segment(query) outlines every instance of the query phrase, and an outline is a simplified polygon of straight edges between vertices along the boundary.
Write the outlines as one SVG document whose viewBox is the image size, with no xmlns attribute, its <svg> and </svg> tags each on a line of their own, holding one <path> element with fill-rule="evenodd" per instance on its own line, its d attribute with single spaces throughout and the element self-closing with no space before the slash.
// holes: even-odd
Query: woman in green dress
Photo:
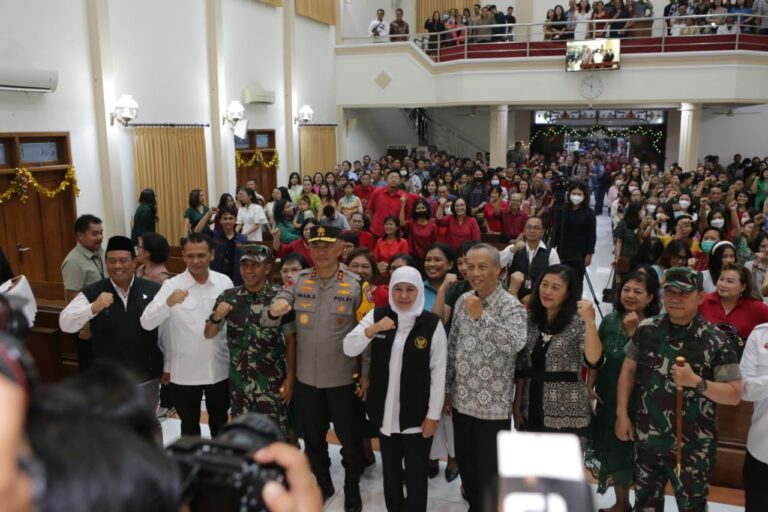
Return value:
<svg viewBox="0 0 768 512">
<path fill-rule="evenodd" d="M 210 236 L 214 234 L 209 226 L 213 221 L 210 216 L 218 210 L 216 208 L 210 209 L 205 204 L 205 193 L 200 189 L 193 189 L 190 193 L 188 202 L 189 206 L 185 211 L 184 215 L 185 229 L 185 233 L 189 234 L 193 232 L 202 232 Z"/>
<path fill-rule="evenodd" d="M 591 422 L 585 455 L 586 465 L 598 482 L 598 492 L 604 494 L 608 487 L 614 487 L 617 503 L 609 509 L 600 509 L 612 512 L 623 512 L 631 510 L 629 499 L 629 488 L 633 480 L 634 462 L 634 447 L 632 442 L 621 441 L 615 436 L 617 383 L 624 360 L 624 347 L 634 333 L 641 320 L 659 314 L 659 303 L 658 296 L 659 282 L 656 274 L 636 270 L 626 275 L 620 285 L 620 299 L 615 306 L 615 310 L 604 318 L 598 331 L 606 359 L 604 365 L 598 370 L 590 370 L 587 384 L 592 399 L 596 405 L 594 416 Z"/>
<path fill-rule="evenodd" d="M 156 232 L 157 214 L 157 200 L 155 191 L 150 188 L 144 190 L 140 193 L 139 200 L 139 204 L 133 218 L 133 224 L 131 236 L 132 242 L 134 246 L 138 246 L 138 238 L 142 236 L 146 233 L 152 233 Z"/>
</svg>

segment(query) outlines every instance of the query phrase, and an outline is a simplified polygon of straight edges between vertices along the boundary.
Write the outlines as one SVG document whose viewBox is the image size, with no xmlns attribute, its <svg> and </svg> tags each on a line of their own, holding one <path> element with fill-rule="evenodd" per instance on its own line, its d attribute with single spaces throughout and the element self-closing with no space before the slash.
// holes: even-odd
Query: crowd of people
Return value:
<svg viewBox="0 0 768 512">
<path fill-rule="evenodd" d="M 113 236 L 102 251 L 103 223 L 93 215 L 81 215 L 75 226 L 78 243 L 61 266 L 69 303 L 59 318 L 63 331 L 75 333 L 82 349 L 90 339 L 92 358 L 112 360 L 134 372 L 154 407 L 159 383 L 170 384 L 183 435 L 200 436 L 200 403 L 204 396 L 212 436 L 232 417 L 252 410 L 271 416 L 289 438 L 301 440 L 325 500 L 334 494 L 326 436 L 331 421 L 343 449 L 345 510 L 362 510 L 359 476 L 376 461 L 369 438 L 379 437 L 387 509 L 426 510 L 427 479 L 439 477 L 439 460 L 447 459 L 445 479 L 461 478 L 463 495 L 473 511 L 481 509 L 497 470 L 496 433 L 507 429 L 574 434 L 582 441 L 586 465 L 598 480 L 600 493 L 613 486 L 618 501 L 612 510 L 628 510 L 630 485 L 635 487 L 637 509 L 658 507 L 675 464 L 675 395 L 683 386 L 682 474 L 671 480 L 680 509 L 701 510 L 705 506 L 717 437 L 716 405 L 757 401 L 744 472 L 747 510 L 758 510 L 767 500 L 763 483 L 768 475 L 766 376 L 768 306 L 764 300 L 768 246 L 763 209 L 768 191 L 768 160 L 737 156 L 725 167 L 711 155 L 693 170 L 661 166 L 597 149 L 548 155 L 528 151 L 518 142 L 508 151 L 506 167 L 490 168 L 486 153 L 465 159 L 438 152 L 344 161 L 332 171 L 307 176 L 291 173 L 286 184 L 260 196 L 253 181 L 208 207 L 202 190 L 192 190 L 184 217 L 189 231 L 181 247 L 186 270 L 174 276 L 164 267 L 169 243 L 154 231 L 158 201 L 151 190 L 142 191 L 131 237 Z M 596 250 L 597 216 L 610 215 L 614 242 L 614 311 L 598 324 L 594 303 L 582 299 L 582 282 Z M 688 363 L 679 367 L 672 363 L 682 354 Z"/>
</svg>

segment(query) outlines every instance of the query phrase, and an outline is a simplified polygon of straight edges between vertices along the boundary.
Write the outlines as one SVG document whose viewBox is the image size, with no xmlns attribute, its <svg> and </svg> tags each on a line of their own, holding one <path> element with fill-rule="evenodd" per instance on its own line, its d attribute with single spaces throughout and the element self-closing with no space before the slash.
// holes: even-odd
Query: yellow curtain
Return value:
<svg viewBox="0 0 768 512">
<path fill-rule="evenodd" d="M 154 189 L 158 198 L 158 232 L 167 238 L 170 245 L 179 245 L 181 237 L 185 236 L 183 215 L 188 205 L 189 192 L 194 189 L 204 190 L 206 199 L 205 204 L 209 205 L 213 198 L 208 198 L 206 158 L 203 128 L 138 127 L 133 129 L 133 147 L 136 187 L 137 193 L 146 188 Z"/>
<path fill-rule="evenodd" d="M 336 10 L 337 0 L 296 0 L 296 14 L 303 16 L 328 25 L 336 25 Z"/>
<path fill-rule="evenodd" d="M 300 131 L 300 169 L 302 175 L 310 175 L 318 171 L 324 173 L 333 170 L 336 164 L 336 126 L 301 126 Z"/>
<path fill-rule="evenodd" d="M 433 12 L 438 11 L 443 14 L 448 10 L 452 8 L 457 8 L 460 15 L 465 7 L 469 9 L 474 16 L 473 5 L 478 3 L 486 5 L 482 2 L 463 0 L 417 0 L 417 18 L 414 23 L 410 23 L 412 33 L 420 32 L 424 32 L 424 24 L 426 20 L 431 18 Z"/>
</svg>

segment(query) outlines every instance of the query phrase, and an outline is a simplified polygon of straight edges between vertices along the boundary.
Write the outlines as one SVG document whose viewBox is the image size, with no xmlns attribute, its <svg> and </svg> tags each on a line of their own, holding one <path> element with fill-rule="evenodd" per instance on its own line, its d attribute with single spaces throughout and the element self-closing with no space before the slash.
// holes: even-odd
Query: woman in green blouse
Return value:
<svg viewBox="0 0 768 512">
<path fill-rule="evenodd" d="M 293 203 L 284 199 L 276 201 L 273 209 L 274 223 L 274 230 L 279 231 L 281 243 L 288 244 L 301 238 L 301 233 L 293 225 L 293 220 L 295 213 Z"/>
<path fill-rule="evenodd" d="M 134 246 L 138 246 L 138 238 L 147 233 L 152 233 L 156 232 L 156 224 L 158 220 L 157 215 L 157 200 L 155 190 L 147 188 L 143 190 L 138 198 L 139 204 L 133 218 L 133 226 L 131 234 L 131 239 Z"/>
<path fill-rule="evenodd" d="M 185 233 L 188 234 L 192 232 L 202 232 L 210 236 L 213 234 L 209 224 L 213 222 L 211 218 L 212 214 L 216 212 L 216 207 L 212 210 L 205 205 L 205 193 L 200 189 L 193 189 L 190 193 L 188 202 L 189 206 L 185 211 L 184 215 L 185 227 Z"/>
<path fill-rule="evenodd" d="M 658 288 L 659 282 L 655 273 L 651 274 L 640 271 L 633 271 L 626 275 L 620 285 L 620 299 L 615 306 L 615 311 L 604 317 L 598 332 L 606 359 L 604 365 L 598 370 L 590 370 L 587 384 L 592 399 L 596 405 L 595 414 L 592 420 L 585 455 L 586 466 L 598 481 L 598 492 L 602 494 L 610 487 L 614 487 L 617 503 L 609 509 L 614 512 L 630 511 L 629 488 L 633 481 L 634 459 L 634 447 L 632 442 L 621 441 L 615 436 L 617 383 L 624 360 L 624 348 L 642 319 L 659 314 Z"/>
</svg>

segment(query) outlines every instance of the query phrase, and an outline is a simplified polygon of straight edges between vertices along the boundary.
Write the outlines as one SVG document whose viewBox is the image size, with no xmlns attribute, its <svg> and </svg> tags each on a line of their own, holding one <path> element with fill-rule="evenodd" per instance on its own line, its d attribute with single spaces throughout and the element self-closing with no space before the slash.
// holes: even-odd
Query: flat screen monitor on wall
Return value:
<svg viewBox="0 0 768 512">
<path fill-rule="evenodd" d="M 584 71 L 616 70 L 620 69 L 620 39 L 594 39 L 596 40 L 573 41 L 567 41 L 566 48 L 566 71 L 571 72 Z"/>
</svg>

